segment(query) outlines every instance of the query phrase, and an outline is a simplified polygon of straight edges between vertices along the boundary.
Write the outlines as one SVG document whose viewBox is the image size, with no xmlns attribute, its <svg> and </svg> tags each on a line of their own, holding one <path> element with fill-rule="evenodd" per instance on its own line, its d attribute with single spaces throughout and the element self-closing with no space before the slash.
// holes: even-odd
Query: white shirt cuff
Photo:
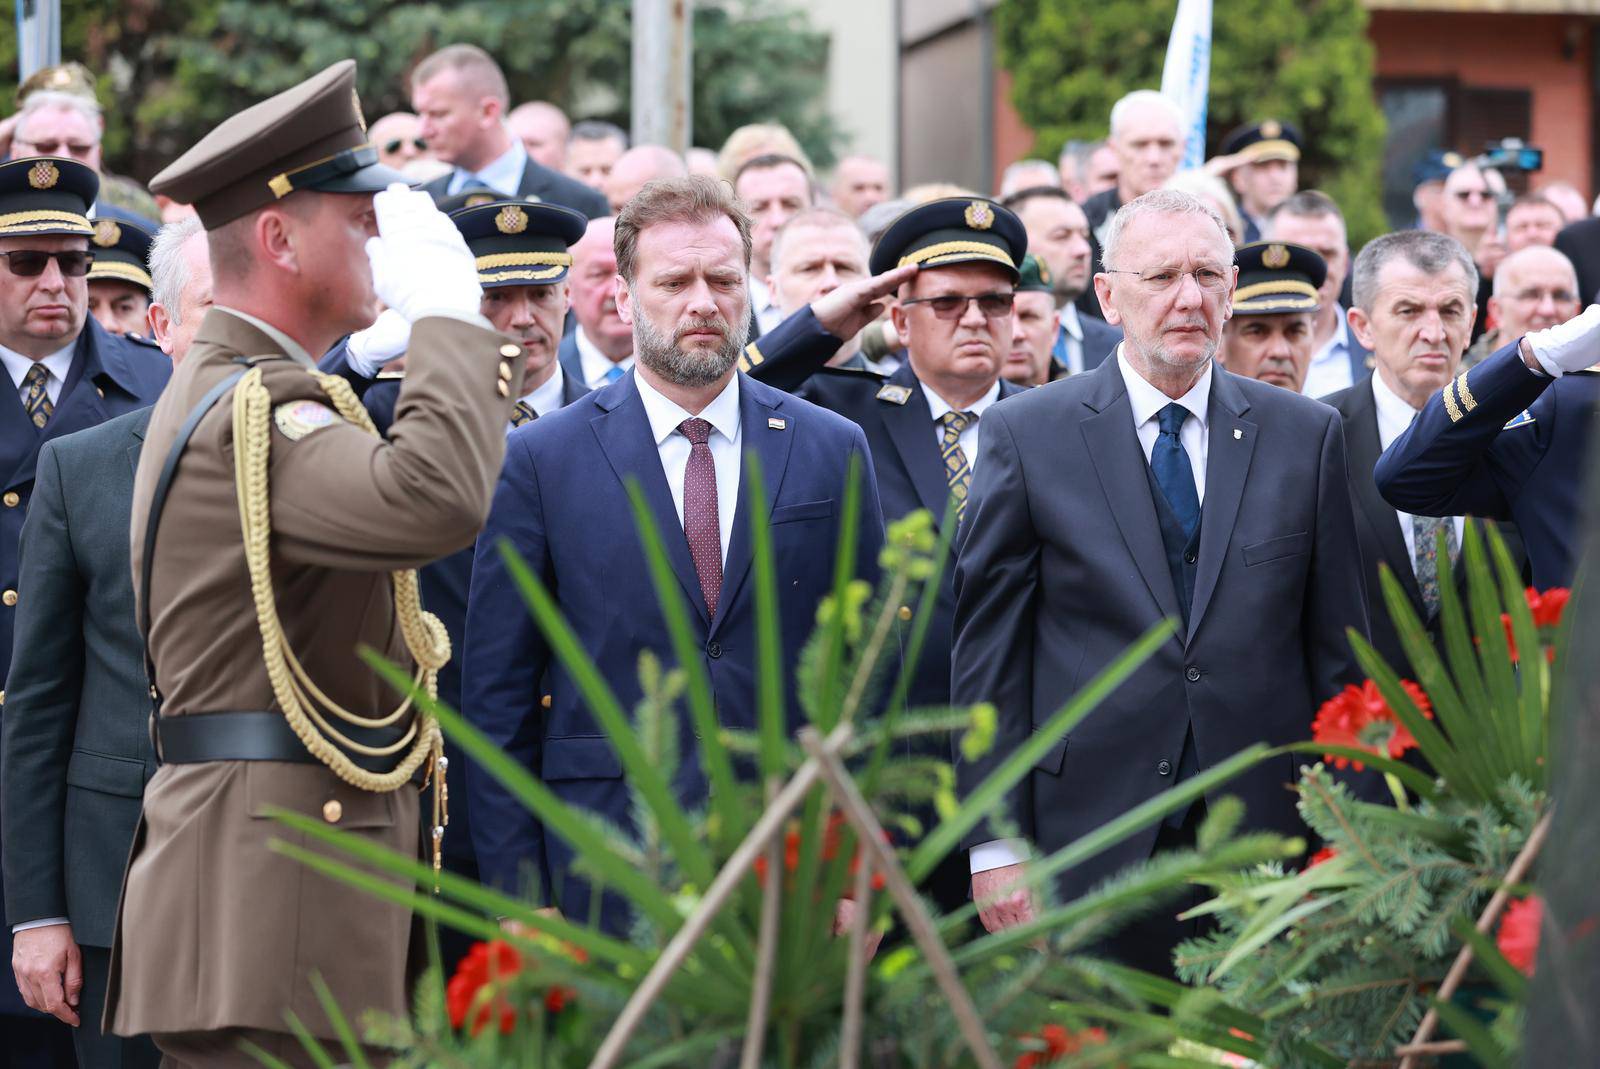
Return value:
<svg viewBox="0 0 1600 1069">
<path fill-rule="evenodd" d="M 346 348 L 345 359 L 350 370 L 360 377 L 368 379 L 376 378 L 379 367 L 358 352 L 355 346 L 347 344 Z"/>
<path fill-rule="evenodd" d="M 33 920 L 16 924 L 11 929 L 13 935 L 27 930 L 49 926 L 69 924 L 69 917 L 53 917 Z"/>
<path fill-rule="evenodd" d="M 970 872 L 973 874 L 1010 865 L 1020 864 L 1028 858 L 1029 848 L 1026 840 L 1018 838 L 987 841 L 972 848 L 969 852 Z"/>
</svg>

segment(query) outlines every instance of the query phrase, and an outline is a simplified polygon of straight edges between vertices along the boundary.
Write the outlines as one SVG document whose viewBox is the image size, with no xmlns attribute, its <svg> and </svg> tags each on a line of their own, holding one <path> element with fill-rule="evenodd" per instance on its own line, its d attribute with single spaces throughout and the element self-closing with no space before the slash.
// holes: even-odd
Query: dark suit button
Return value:
<svg viewBox="0 0 1600 1069">
<path fill-rule="evenodd" d="M 707 643 L 706 648 L 706 652 L 709 657 L 713 659 L 717 659 L 721 657 L 723 651 L 719 642 L 714 640 Z"/>
<path fill-rule="evenodd" d="M 1188 681 L 1193 682 L 1198 682 L 1201 677 L 1201 672 L 1199 668 L 1191 665 L 1186 669 L 1185 676 Z"/>
<path fill-rule="evenodd" d="M 1157 770 L 1159 775 L 1164 776 L 1170 775 L 1172 771 L 1172 767 L 1169 761 L 1165 760 L 1160 760 L 1157 765 Z"/>
<path fill-rule="evenodd" d="M 1185 553 L 1184 560 L 1186 564 L 1195 564 L 1197 559 L 1196 553 Z"/>
</svg>

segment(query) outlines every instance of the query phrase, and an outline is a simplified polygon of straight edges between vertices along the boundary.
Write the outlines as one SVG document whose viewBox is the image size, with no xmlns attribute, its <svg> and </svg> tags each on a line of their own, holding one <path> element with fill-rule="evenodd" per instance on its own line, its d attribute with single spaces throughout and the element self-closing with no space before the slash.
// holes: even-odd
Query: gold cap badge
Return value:
<svg viewBox="0 0 1600 1069">
<path fill-rule="evenodd" d="M 30 169 L 28 177 L 29 182 L 33 189 L 43 190 L 53 188 L 59 179 L 59 170 L 55 165 L 47 160 L 41 160 Z"/>
<path fill-rule="evenodd" d="M 1052 276 L 1050 270 L 1043 260 L 1036 258 L 1037 269 L 1040 283 L 1044 285 L 1052 285 Z"/>
<path fill-rule="evenodd" d="M 1274 120 L 1267 120 L 1260 125 L 1260 135 L 1265 139 L 1275 139 L 1280 137 L 1283 131 L 1280 123 Z"/>
<path fill-rule="evenodd" d="M 120 225 L 113 219 L 104 218 L 96 220 L 93 241 L 96 245 L 109 248 L 116 245 L 120 239 L 122 232 Z"/>
<path fill-rule="evenodd" d="M 515 205 L 507 205 L 500 210 L 496 217 L 496 226 L 501 233 L 508 234 L 518 234 L 527 229 L 528 219 L 526 212 L 521 208 Z"/>
<path fill-rule="evenodd" d="M 465 207 L 477 207 L 491 202 L 495 199 L 493 195 L 482 193 L 469 195 L 466 199 Z"/>
<path fill-rule="evenodd" d="M 994 219 L 993 211 L 987 203 L 980 201 L 972 201 L 965 211 L 964 218 L 968 227 L 978 230 L 987 230 L 993 225 Z"/>
<path fill-rule="evenodd" d="M 1262 258 L 1263 265 L 1272 269 L 1280 269 L 1287 266 L 1290 261 L 1290 255 L 1288 249 L 1282 244 L 1273 244 L 1264 251 Z"/>
</svg>

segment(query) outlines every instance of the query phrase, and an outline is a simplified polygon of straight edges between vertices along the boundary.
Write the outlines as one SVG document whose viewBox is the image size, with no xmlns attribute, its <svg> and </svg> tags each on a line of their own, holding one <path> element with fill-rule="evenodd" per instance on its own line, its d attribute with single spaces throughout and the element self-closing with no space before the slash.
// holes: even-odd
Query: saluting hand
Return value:
<svg viewBox="0 0 1600 1069">
<path fill-rule="evenodd" d="M 379 236 L 367 240 L 366 250 L 372 269 L 374 290 L 380 299 L 411 323 L 430 315 L 447 315 L 471 320 L 479 315 L 482 294 L 474 258 L 458 228 L 435 205 L 428 195 L 397 183 L 373 197 Z"/>
<path fill-rule="evenodd" d="M 971 895 L 978 908 L 980 920 L 987 932 L 994 933 L 1031 922 L 1036 918 L 1036 912 L 1031 889 L 1020 885 L 1025 869 L 1024 864 L 1012 864 L 976 873 L 971 877 Z"/>
<path fill-rule="evenodd" d="M 76 1009 L 83 984 L 82 954 L 73 937 L 69 924 L 59 923 L 17 932 L 13 938 L 13 968 L 18 987 L 27 1005 L 36 1010 L 52 1015 L 72 1027 L 77 1027 L 80 1022 Z"/>
<path fill-rule="evenodd" d="M 1584 312 L 1566 322 L 1525 335 L 1520 348 L 1525 362 L 1532 368 L 1556 376 L 1584 370 L 1600 361 L 1600 305 L 1591 304 Z"/>
<path fill-rule="evenodd" d="M 917 265 L 907 265 L 839 287 L 810 304 L 813 314 L 823 328 L 835 337 L 848 340 L 887 311 L 888 297 L 897 292 L 900 286 L 912 279 L 919 269 Z"/>
</svg>

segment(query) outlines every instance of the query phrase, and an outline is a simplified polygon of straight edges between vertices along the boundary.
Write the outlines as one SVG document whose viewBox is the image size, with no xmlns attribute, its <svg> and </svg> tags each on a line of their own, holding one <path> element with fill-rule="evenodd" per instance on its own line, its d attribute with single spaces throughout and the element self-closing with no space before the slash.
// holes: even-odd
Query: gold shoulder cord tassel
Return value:
<svg viewBox="0 0 1600 1069">
<path fill-rule="evenodd" d="M 398 723 L 413 707 L 409 694 L 393 712 L 380 718 L 364 717 L 340 707 L 317 687 L 287 644 L 276 608 L 270 568 L 270 502 L 268 481 L 272 400 L 259 368 L 253 368 L 236 385 L 233 401 L 236 488 L 247 563 L 266 667 L 273 691 L 290 727 L 312 755 L 345 782 L 367 792 L 386 793 L 402 788 L 426 762 L 423 786 L 433 783 L 432 854 L 436 893 L 442 864 L 442 841 L 448 821 L 447 766 L 440 729 L 432 716 L 418 710 L 404 736 L 386 747 L 369 747 L 346 737 L 332 721 L 359 728 L 384 728 Z M 393 571 L 394 606 L 405 643 L 417 667 L 414 680 L 432 699 L 437 696 L 437 671 L 449 661 L 450 641 L 441 620 L 422 609 L 416 570 Z M 346 381 L 336 376 L 313 373 L 343 419 L 377 435 L 376 429 Z M 371 757 L 401 755 L 393 771 L 375 774 L 355 764 L 345 751 Z"/>
</svg>

